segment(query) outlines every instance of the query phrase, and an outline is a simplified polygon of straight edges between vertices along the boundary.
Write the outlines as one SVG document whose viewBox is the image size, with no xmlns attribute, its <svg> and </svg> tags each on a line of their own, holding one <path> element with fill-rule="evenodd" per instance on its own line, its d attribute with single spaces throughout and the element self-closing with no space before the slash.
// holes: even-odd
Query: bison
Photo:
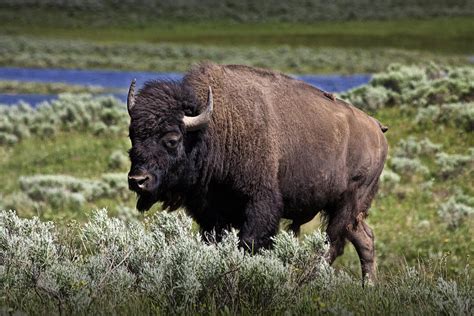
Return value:
<svg viewBox="0 0 474 316">
<path fill-rule="evenodd" d="M 130 117 L 129 134 L 132 146 L 130 150 L 131 167 L 128 177 L 130 189 L 138 194 L 137 209 L 144 212 L 160 200 L 165 209 L 174 210 L 182 206 L 199 225 L 203 236 L 212 231 L 218 237 L 227 229 L 238 228 L 241 245 L 254 251 L 271 245 L 272 238 L 277 232 L 282 218 L 291 220 L 290 228 L 297 234 L 301 225 L 311 220 L 319 211 L 324 215 L 330 247 L 327 258 L 330 264 L 342 253 L 347 239 L 354 245 L 360 259 L 363 279 L 375 277 L 374 234 L 365 221 L 371 202 L 374 197 L 387 154 L 387 144 L 384 134 L 386 128 L 375 119 L 353 106 L 303 82 L 280 73 L 239 65 L 221 65 L 205 63 L 192 68 L 181 81 L 147 81 L 135 96 L 135 80 L 130 86 L 127 104 Z"/>
</svg>

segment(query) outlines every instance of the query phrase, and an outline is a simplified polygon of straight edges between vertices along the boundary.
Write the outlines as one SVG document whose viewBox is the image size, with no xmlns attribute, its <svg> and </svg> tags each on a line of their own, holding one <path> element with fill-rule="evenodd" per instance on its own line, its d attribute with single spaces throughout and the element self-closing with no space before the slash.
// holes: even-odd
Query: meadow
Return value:
<svg viewBox="0 0 474 316">
<path fill-rule="evenodd" d="M 117 92 L 117 90 L 111 89 L 107 89 L 100 86 L 88 85 L 73 85 L 61 83 L 26 82 L 22 81 L 10 80 L 0 80 L 0 91 L 5 94 L 20 94 L 22 93 L 27 94 L 31 93 L 44 94 L 79 93 L 83 93 L 100 94 Z"/>
<path fill-rule="evenodd" d="M 308 0 L 303 2 L 296 0 L 281 1 L 277 0 L 271 0 L 260 2 L 249 0 L 244 0 L 237 2 L 230 0 L 179 1 L 167 0 L 158 1 L 150 0 L 78 0 L 74 1 L 42 0 L 1 0 L 0 6 L 5 12 L 5 17 L 8 21 L 19 20 L 25 24 L 37 22 L 45 14 L 49 14 L 49 19 L 42 20 L 40 24 L 66 24 L 70 26 L 78 26 L 86 24 L 107 25 L 113 24 L 115 26 L 132 23 L 142 25 L 156 20 L 169 19 L 177 21 L 193 21 L 226 20 L 236 23 L 263 22 L 273 21 L 298 23 L 299 22 L 311 23 L 317 21 L 376 20 L 385 20 L 407 18 L 421 18 L 470 16 L 474 15 L 474 6 L 471 2 L 463 0 L 452 0 L 448 2 L 440 0 L 403 0 L 378 2 L 342 0 L 336 0 L 329 2 L 321 0 Z"/>
<path fill-rule="evenodd" d="M 136 1 L 16 1 L 2 0 L 0 4 L 0 65 L 45 68 L 88 68 L 163 71 L 186 71 L 191 64 L 204 60 L 222 63 L 248 64 L 254 66 L 277 69 L 295 74 L 316 73 L 337 73 L 341 74 L 382 72 L 392 63 L 416 64 L 422 61 L 432 61 L 446 65 L 470 65 L 474 46 L 473 20 L 474 9 L 469 1 L 455 1 L 448 4 L 442 1 L 431 1 L 428 8 L 423 1 L 409 1 L 383 2 L 375 4 L 360 2 L 351 3 L 349 11 L 347 0 L 332 1 L 331 5 L 319 0 L 306 1 L 303 6 L 289 1 L 241 2 L 208 0 L 203 2 L 142 0 Z"/>
<path fill-rule="evenodd" d="M 319 216 L 303 227 L 299 239 L 285 231 L 283 222 L 273 249 L 250 255 L 237 247 L 236 231 L 229 232 L 222 243 L 202 243 L 197 225 L 181 211 L 166 214 L 159 204 L 143 215 L 135 209 L 136 198 L 128 189 L 128 116 L 125 104 L 112 96 L 95 95 L 112 92 L 102 87 L 33 82 L 0 81 L 1 93 L 59 93 L 58 99 L 34 107 L 25 103 L 0 108 L 0 314 L 78 315 L 143 314 L 237 314 L 434 315 L 472 315 L 474 311 L 473 244 L 474 210 L 474 70 L 472 59 L 474 48 L 474 6 L 472 1 L 412 0 L 383 1 L 321 0 L 254 1 L 210 0 L 197 1 L 153 0 L 0 0 L 0 66 L 13 67 L 134 70 L 184 72 L 193 64 L 204 60 L 269 68 L 293 74 L 335 73 L 339 74 L 374 73 L 370 83 L 337 96 L 366 111 L 388 126 L 389 155 L 378 194 L 370 210 L 368 221 L 375 231 L 378 278 L 373 285 L 361 287 L 359 258 L 350 244 L 331 268 L 322 259 L 328 245 Z"/>
<path fill-rule="evenodd" d="M 120 42 L 104 43 L 87 40 L 33 37 L 4 35 L 0 37 L 0 66 L 14 66 L 44 68 L 75 68 L 79 69 L 90 68 L 123 70 L 166 71 L 186 71 L 191 65 L 204 60 L 211 60 L 218 63 L 237 64 L 246 64 L 259 67 L 277 69 L 295 74 L 316 73 L 338 73 L 342 74 L 361 73 L 371 73 L 385 70 L 388 65 L 395 62 L 406 64 L 416 64 L 424 60 L 428 60 L 447 65 L 466 65 L 470 63 L 467 55 L 458 54 L 437 54 L 432 52 L 391 48 L 359 48 L 325 47 L 319 48 L 303 46 L 297 47 L 276 44 L 270 47 L 250 46 L 220 46 L 186 43 L 170 43 L 164 42 L 154 43 L 140 42 L 134 43 Z"/>
<path fill-rule="evenodd" d="M 252 313 L 407 314 L 441 314 L 470 315 L 473 311 L 472 228 L 474 224 L 474 73 L 472 66 L 462 67 L 431 64 L 420 66 L 392 65 L 374 76 L 369 84 L 339 95 L 373 115 L 390 128 L 387 134 L 390 150 L 379 193 L 370 210 L 369 223 L 375 230 L 379 278 L 373 286 L 362 288 L 359 279 L 359 264 L 354 250 L 349 246 L 331 269 L 320 259 L 327 246 L 324 235 L 318 231 L 318 218 L 303 227 L 303 236 L 298 240 L 283 231 L 277 236 L 275 249 L 251 256 L 236 247 L 235 233 L 231 232 L 223 244 L 203 244 L 195 226 L 184 214 L 163 214 L 158 204 L 147 214 L 139 214 L 134 208 L 135 198 L 127 189 L 126 174 L 129 162 L 126 151 L 130 145 L 127 136 L 128 117 L 124 104 L 112 97 L 64 94 L 59 99 L 33 109 L 27 104 L 0 108 L 0 166 L 1 180 L 0 217 L 0 276 L 3 286 L 0 291 L 2 311 L 23 311 L 29 313 L 157 313 L 248 314 Z"/>
</svg>

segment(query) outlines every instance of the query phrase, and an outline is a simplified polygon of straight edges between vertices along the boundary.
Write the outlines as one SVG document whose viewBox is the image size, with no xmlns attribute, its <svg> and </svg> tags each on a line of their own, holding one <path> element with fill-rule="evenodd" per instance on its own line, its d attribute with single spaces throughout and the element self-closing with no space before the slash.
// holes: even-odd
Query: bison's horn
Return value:
<svg viewBox="0 0 474 316">
<path fill-rule="evenodd" d="M 209 85 L 208 95 L 208 99 L 206 108 L 202 113 L 197 116 L 193 117 L 184 116 L 183 121 L 185 125 L 187 131 L 195 131 L 203 128 L 207 126 L 211 119 L 211 117 L 213 109 L 213 98 L 212 89 Z"/>
<path fill-rule="evenodd" d="M 135 103 L 135 87 L 136 79 L 133 79 L 129 88 L 127 100 L 127 107 L 129 114 L 130 114 L 133 107 Z"/>
</svg>

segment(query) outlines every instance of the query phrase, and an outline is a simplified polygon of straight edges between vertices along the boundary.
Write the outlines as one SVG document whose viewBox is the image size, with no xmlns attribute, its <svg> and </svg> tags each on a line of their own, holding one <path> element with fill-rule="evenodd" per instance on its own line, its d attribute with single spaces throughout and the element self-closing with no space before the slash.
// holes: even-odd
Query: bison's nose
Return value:
<svg viewBox="0 0 474 316">
<path fill-rule="evenodd" d="M 150 184 L 152 176 L 151 178 L 151 176 L 147 174 L 142 174 L 144 175 L 129 175 L 128 178 L 130 183 L 135 186 L 141 189 L 142 190 L 147 190 Z"/>
</svg>

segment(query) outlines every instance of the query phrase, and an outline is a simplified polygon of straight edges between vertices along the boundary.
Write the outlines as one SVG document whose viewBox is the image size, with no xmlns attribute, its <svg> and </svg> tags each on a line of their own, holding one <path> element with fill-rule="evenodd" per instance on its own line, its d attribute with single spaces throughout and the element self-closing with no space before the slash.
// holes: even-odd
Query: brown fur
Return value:
<svg viewBox="0 0 474 316">
<path fill-rule="evenodd" d="M 361 260 L 363 276 L 373 277 L 375 264 L 372 232 L 365 222 L 371 202 L 377 190 L 378 179 L 382 171 L 387 153 L 387 142 L 377 121 L 353 106 L 303 82 L 276 72 L 237 65 L 218 65 L 207 63 L 194 68 L 185 77 L 182 84 L 194 92 L 198 105 L 194 115 L 200 112 L 207 102 L 208 86 L 212 87 L 214 95 L 214 111 L 208 128 L 199 132 L 200 146 L 207 149 L 196 152 L 186 148 L 188 159 L 199 161 L 193 170 L 200 170 L 197 177 L 187 190 L 194 192 L 194 198 L 180 197 L 179 201 L 200 224 L 204 232 L 214 229 L 219 230 L 233 226 L 239 228 L 242 244 L 264 247 L 269 245 L 271 237 L 276 233 L 280 219 L 285 218 L 292 220 L 291 229 L 298 233 L 300 225 L 309 221 L 319 212 L 323 211 L 327 221 L 327 231 L 331 246 L 327 259 L 331 262 L 342 253 L 346 239 L 354 244 Z M 185 133 L 184 140 L 193 135 Z"/>
<path fill-rule="evenodd" d="M 366 216 L 377 187 L 378 180 L 387 154 L 387 144 L 379 123 L 360 110 L 340 100 L 328 99 L 327 94 L 305 83 L 275 72 L 236 65 L 222 66 L 207 64 L 192 70 L 186 77 L 186 81 L 193 86 L 200 100 L 205 104 L 208 84 L 213 87 L 215 96 L 215 108 L 209 132 L 219 153 L 220 168 L 214 171 L 221 174 L 215 176 L 252 182 L 246 183 L 245 190 L 256 191 L 263 187 L 277 191 L 283 202 L 283 217 L 294 221 L 293 229 L 310 220 L 323 209 L 328 217 L 328 232 L 330 240 L 341 244 L 331 257 L 330 262 L 342 251 L 343 243 L 340 239 L 353 239 L 363 234 L 359 239 L 371 239 L 372 233 L 363 233 L 365 226 L 360 224 Z M 363 273 L 373 273 L 371 268 L 365 268 Z M 350 231 L 346 227 L 354 224 Z"/>
</svg>

